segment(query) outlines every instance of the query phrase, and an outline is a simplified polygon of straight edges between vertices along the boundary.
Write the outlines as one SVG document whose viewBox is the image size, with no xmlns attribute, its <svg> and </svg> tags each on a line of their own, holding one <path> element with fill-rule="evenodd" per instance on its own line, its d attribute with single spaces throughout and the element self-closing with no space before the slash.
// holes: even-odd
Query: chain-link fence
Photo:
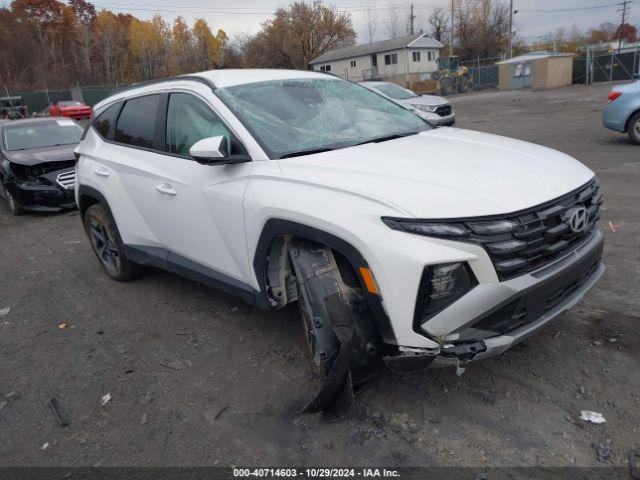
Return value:
<svg viewBox="0 0 640 480">
<path fill-rule="evenodd" d="M 621 81 L 636 78 L 640 61 L 640 57 L 638 47 L 633 51 L 618 53 L 613 52 L 602 55 L 592 55 L 591 66 L 589 73 L 589 83 Z"/>
<path fill-rule="evenodd" d="M 499 83 L 499 67 L 496 65 L 486 65 L 488 66 L 472 67 L 469 69 L 472 80 L 472 86 L 473 90 L 478 90 L 497 87 Z"/>
<path fill-rule="evenodd" d="M 633 48 L 625 48 L 618 52 L 614 50 L 607 52 L 587 50 L 587 56 L 583 57 L 574 58 L 573 67 L 573 83 L 591 84 L 596 83 L 621 81 L 637 79 L 640 75 L 640 45 L 637 45 Z"/>
</svg>

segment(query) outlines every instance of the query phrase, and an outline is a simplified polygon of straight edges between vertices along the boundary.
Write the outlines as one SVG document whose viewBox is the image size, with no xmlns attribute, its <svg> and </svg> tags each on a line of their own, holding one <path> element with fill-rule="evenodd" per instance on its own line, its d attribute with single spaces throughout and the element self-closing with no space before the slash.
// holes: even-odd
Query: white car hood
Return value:
<svg viewBox="0 0 640 480">
<path fill-rule="evenodd" d="M 560 152 L 537 145 L 504 137 L 456 128 L 439 128 L 411 136 L 385 142 L 368 144 L 324 153 L 279 160 L 282 173 L 288 180 L 314 184 L 358 195 L 380 202 L 397 211 L 397 215 L 428 219 L 472 217 L 516 212 L 552 200 L 584 185 L 594 176 L 593 172 L 576 160 Z"/>
<path fill-rule="evenodd" d="M 446 105 L 450 103 L 449 101 L 442 97 L 431 95 L 423 95 L 421 96 L 407 99 L 401 101 L 404 103 L 410 105 L 423 105 L 427 106 L 442 105 Z"/>
</svg>

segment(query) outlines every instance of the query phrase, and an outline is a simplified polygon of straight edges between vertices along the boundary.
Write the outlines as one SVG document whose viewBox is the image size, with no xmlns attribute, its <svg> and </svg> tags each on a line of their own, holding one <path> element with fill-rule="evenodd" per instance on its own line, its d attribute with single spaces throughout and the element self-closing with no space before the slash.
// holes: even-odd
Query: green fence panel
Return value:
<svg viewBox="0 0 640 480">
<path fill-rule="evenodd" d="M 470 74 L 473 80 L 473 88 L 477 90 L 487 88 L 496 87 L 499 82 L 499 67 L 496 65 L 488 65 L 490 66 L 472 67 L 470 69 Z"/>
<path fill-rule="evenodd" d="M 111 88 L 81 88 L 83 99 L 86 104 L 92 107 L 99 102 L 115 93 L 115 90 Z"/>
<path fill-rule="evenodd" d="M 53 90 L 49 91 L 21 92 L 10 91 L 11 95 L 19 95 L 23 97 L 23 101 L 27 106 L 29 113 L 44 111 L 49 107 L 48 106 L 59 101 L 71 100 L 71 96 L 69 90 Z"/>
<path fill-rule="evenodd" d="M 572 81 L 573 84 L 582 84 L 586 83 L 586 73 L 587 61 L 586 57 L 582 57 L 578 58 L 574 58 L 573 62 Z"/>
<path fill-rule="evenodd" d="M 634 76 L 634 69 L 637 74 L 640 60 L 640 55 L 633 51 L 613 55 L 609 54 L 593 56 L 593 83 L 601 82 L 631 80 Z"/>
</svg>

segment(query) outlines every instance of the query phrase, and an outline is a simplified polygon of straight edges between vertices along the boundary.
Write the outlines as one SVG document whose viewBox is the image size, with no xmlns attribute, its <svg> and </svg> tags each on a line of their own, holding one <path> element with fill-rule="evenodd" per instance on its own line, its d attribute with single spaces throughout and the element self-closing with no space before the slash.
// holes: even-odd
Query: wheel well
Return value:
<svg viewBox="0 0 640 480">
<path fill-rule="evenodd" d="M 627 119 L 625 124 L 625 128 L 624 129 L 625 133 L 628 132 L 629 127 L 631 120 L 635 115 L 640 114 L 640 108 L 638 108 L 638 109 L 631 113 Z"/>
<path fill-rule="evenodd" d="M 277 279 L 277 287 L 287 293 L 286 268 L 287 252 L 282 243 L 283 239 L 295 238 L 328 247 L 332 250 L 344 281 L 347 285 L 362 288 L 367 307 L 372 315 L 384 342 L 391 344 L 398 344 L 391 323 L 383 304 L 381 295 L 368 292 L 360 268 L 368 268 L 368 263 L 358 250 L 348 242 L 327 232 L 295 222 L 281 219 L 270 219 L 264 226 L 258 242 L 253 260 L 254 271 L 259 284 L 260 292 L 259 305 L 272 308 L 282 306 L 282 302 L 274 301 L 268 294 L 268 278 Z M 268 269 L 275 266 L 270 273 Z"/>
<path fill-rule="evenodd" d="M 97 199 L 88 195 L 82 195 L 79 199 L 79 206 L 78 206 L 81 218 L 84 219 L 85 214 L 89 207 L 97 203 L 101 203 Z"/>
<path fill-rule="evenodd" d="M 289 249 L 291 244 L 298 243 L 308 244 L 312 248 L 328 248 L 332 253 L 337 265 L 342 281 L 349 287 L 361 290 L 363 286 L 359 280 L 356 268 L 342 253 L 328 245 L 303 237 L 287 234 L 277 234 L 271 241 L 266 259 L 264 283 L 261 287 L 267 294 L 270 305 L 275 309 L 297 300 L 295 273 L 289 258 L 290 253 Z"/>
<path fill-rule="evenodd" d="M 109 206 L 106 200 L 102 194 L 98 191 L 92 188 L 87 186 L 81 185 L 79 188 L 79 192 L 78 196 L 79 202 L 78 208 L 80 213 L 81 218 L 84 222 L 84 217 L 86 212 L 89 207 L 97 203 L 101 204 L 108 210 L 110 210 Z"/>
</svg>

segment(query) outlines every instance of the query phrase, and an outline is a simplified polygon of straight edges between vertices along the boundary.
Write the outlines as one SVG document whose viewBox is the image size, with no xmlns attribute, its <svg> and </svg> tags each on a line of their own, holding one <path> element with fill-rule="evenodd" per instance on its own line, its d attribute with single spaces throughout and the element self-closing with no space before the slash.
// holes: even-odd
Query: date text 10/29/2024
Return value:
<svg viewBox="0 0 640 480">
<path fill-rule="evenodd" d="M 397 470 L 384 468 L 278 468 L 233 468 L 233 477 L 244 478 L 254 477 L 265 478 L 294 478 L 298 477 L 315 479 L 320 478 L 399 478 L 401 473 Z"/>
</svg>

